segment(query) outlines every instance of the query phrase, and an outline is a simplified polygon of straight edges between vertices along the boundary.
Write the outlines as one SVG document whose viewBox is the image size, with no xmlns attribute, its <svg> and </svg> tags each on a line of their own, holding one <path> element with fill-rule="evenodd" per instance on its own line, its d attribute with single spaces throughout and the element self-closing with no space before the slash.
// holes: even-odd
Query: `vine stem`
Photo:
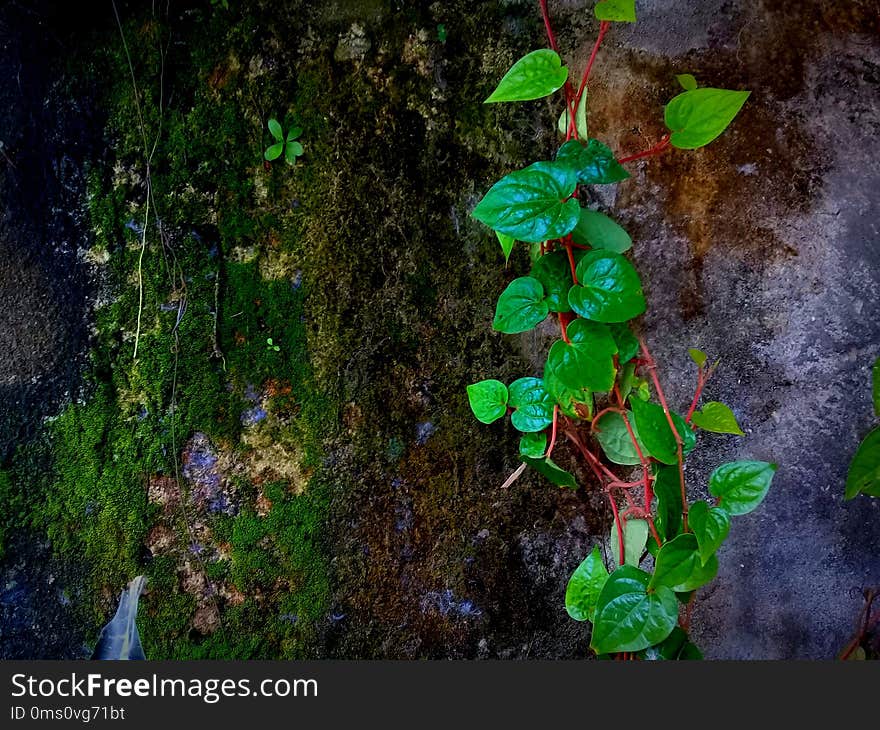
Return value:
<svg viewBox="0 0 880 730">
<path fill-rule="evenodd" d="M 662 137 L 660 141 L 648 149 L 638 153 L 618 159 L 618 162 L 622 164 L 638 160 L 644 158 L 660 154 L 671 146 L 670 134 L 667 134 Z"/>
<path fill-rule="evenodd" d="M 560 55 L 559 47 L 551 23 L 547 4 L 547 0 L 539 0 L 543 20 L 549 43 L 553 51 Z M 571 119 L 574 119 L 576 108 L 575 99 L 575 92 L 568 78 L 563 85 L 566 102 L 566 105 Z"/>
<path fill-rule="evenodd" d="M 625 564 L 625 549 L 622 523 L 617 505 L 612 495 L 609 492 L 608 496 L 612 509 L 618 538 L 619 552 L 619 565 L 622 566 Z"/>
<path fill-rule="evenodd" d="M 606 478 L 614 482 L 620 482 L 617 476 L 606 467 L 582 442 L 572 428 L 566 428 L 564 432 L 569 440 L 574 444 L 590 465 L 600 482 L 603 483 Z"/>
<path fill-rule="evenodd" d="M 579 104 L 586 89 L 588 80 L 602 41 L 611 26 L 610 21 L 601 21 L 597 38 L 594 45 L 586 67 L 575 99 L 575 111 Z"/>
<path fill-rule="evenodd" d="M 545 455 L 546 459 L 550 457 L 554 449 L 557 438 L 558 416 L 559 408 L 558 404 L 554 404 L 551 439 Z"/>
<path fill-rule="evenodd" d="M 676 451 L 682 504 L 683 531 L 688 532 L 688 507 L 683 462 L 683 442 L 672 418 L 665 395 L 656 373 L 656 366 L 643 338 L 639 338 L 640 349 L 646 364 L 645 366 L 649 373 L 665 416 L 676 441 Z"/>
<path fill-rule="evenodd" d="M 705 375 L 704 370 L 700 368 L 697 374 L 697 384 L 694 396 L 685 418 L 686 423 L 690 424 L 693 415 L 696 409 L 707 379 Z"/>
</svg>

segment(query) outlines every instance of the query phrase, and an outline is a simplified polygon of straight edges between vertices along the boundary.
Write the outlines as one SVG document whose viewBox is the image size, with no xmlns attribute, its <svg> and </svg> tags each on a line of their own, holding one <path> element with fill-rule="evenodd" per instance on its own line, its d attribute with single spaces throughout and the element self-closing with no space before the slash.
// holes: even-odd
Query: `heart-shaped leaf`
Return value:
<svg viewBox="0 0 880 730">
<path fill-rule="evenodd" d="M 716 433 L 735 434 L 745 436 L 738 424 L 735 416 L 729 407 L 719 402 L 707 402 L 700 411 L 694 412 L 691 419 L 693 424 L 704 430 Z"/>
<path fill-rule="evenodd" d="M 545 388 L 541 379 L 528 377 L 519 379 L 510 384 L 508 405 L 516 409 L 510 418 L 514 427 L 523 432 L 537 432 L 542 431 L 551 424 L 553 419 L 554 403 L 553 399 Z"/>
<path fill-rule="evenodd" d="M 536 243 L 568 235 L 578 222 L 580 209 L 579 202 L 571 198 L 577 184 L 577 175 L 571 166 L 549 162 L 537 162 L 524 169 L 510 173 L 493 186 L 472 212 L 473 216 L 494 230 L 507 234 L 521 241 Z"/>
<path fill-rule="evenodd" d="M 671 133 L 670 141 L 673 146 L 683 149 L 693 149 L 701 147 L 716 139 L 727 127 L 740 110 L 751 93 L 747 91 L 736 91 L 704 87 L 686 91 L 673 98 L 665 108 L 665 122 Z"/>
<path fill-rule="evenodd" d="M 528 54 L 516 62 L 500 81 L 497 87 L 484 103 L 504 102 L 533 100 L 547 96 L 560 89 L 568 78 L 568 69 L 562 65 L 559 55 L 550 49 L 541 49 Z"/>
<path fill-rule="evenodd" d="M 571 311 L 568 301 L 568 293 L 573 283 L 570 263 L 567 251 L 559 250 L 541 256 L 535 263 L 530 273 L 532 277 L 539 280 L 544 288 L 549 309 L 556 312 L 567 312 Z M 573 252 L 576 267 L 578 261 L 582 258 L 585 252 L 579 250 Z"/>
<path fill-rule="evenodd" d="M 599 654 L 628 651 L 638 651 L 661 642 L 671 633 L 678 620 L 678 604 L 673 591 L 663 585 L 648 593 L 649 574 L 632 566 L 624 565 L 613 572 L 606 581 L 598 598 L 590 646 Z"/>
<path fill-rule="evenodd" d="M 597 19 L 606 21 L 627 22 L 636 22 L 635 4 L 635 0 L 602 0 L 595 5 L 594 12 Z"/>
<path fill-rule="evenodd" d="M 583 185 L 612 184 L 628 178 L 629 174 L 619 163 L 615 155 L 607 146 L 595 139 L 589 139 L 586 143 L 576 140 L 569 140 L 562 145 L 557 153 L 556 159 L 559 163 L 569 165 L 576 171 L 578 182 Z"/>
<path fill-rule="evenodd" d="M 565 596 L 565 607 L 570 617 L 577 621 L 593 620 L 599 595 L 609 575 L 604 564 L 597 544 L 571 576 L 567 585 Z"/>
<path fill-rule="evenodd" d="M 662 407 L 654 403 L 643 401 L 639 398 L 631 397 L 630 402 L 640 437 L 653 457 L 666 464 L 677 464 L 677 449 L 676 440 Z M 683 443 L 683 454 L 685 455 L 695 447 L 696 438 L 692 430 L 678 414 L 672 412 L 671 416 L 677 432 Z"/>
<path fill-rule="evenodd" d="M 467 392 L 471 408 L 476 418 L 483 423 L 489 424 L 504 416 L 507 412 L 508 392 L 507 385 L 497 380 L 489 379 L 467 386 Z"/>
<path fill-rule="evenodd" d="M 730 515 L 742 515 L 753 511 L 765 498 L 777 468 L 776 464 L 757 461 L 737 461 L 721 465 L 710 475 L 709 492 L 719 499 L 719 503 Z M 880 467 L 880 459 L 878 459 L 878 467 Z"/>
<path fill-rule="evenodd" d="M 583 208 L 580 212 L 579 221 L 571 233 L 573 241 L 581 245 L 588 245 L 595 249 L 601 249 L 619 253 L 623 253 L 632 247 L 632 240 L 626 231 L 610 217 L 599 212 Z"/>
<path fill-rule="evenodd" d="M 717 573 L 718 563 L 716 556 L 712 554 L 704 565 L 699 555 L 697 540 L 692 533 L 684 533 L 663 545 L 656 558 L 655 571 L 650 583 L 651 588 L 667 587 L 677 592 L 693 591 L 711 581 Z"/>
<path fill-rule="evenodd" d="M 614 367 L 613 356 L 616 352 L 616 345 L 608 329 L 603 325 L 578 318 L 568 326 L 567 333 L 571 342 L 558 341 L 550 348 L 545 373 L 548 371 L 564 385 L 573 390 L 585 388 L 595 392 L 609 392 L 613 386 L 616 372 Z"/>
<path fill-rule="evenodd" d="M 503 333 L 512 334 L 526 331 L 531 329 L 546 318 L 549 313 L 548 305 L 544 297 L 543 287 L 539 281 L 530 277 L 520 277 L 512 281 L 501 294 L 497 302 L 496 311 L 492 326 L 495 330 Z"/>
<path fill-rule="evenodd" d="M 698 544 L 699 552 L 702 564 L 706 564 L 710 558 L 718 549 L 727 537 L 730 529 L 730 517 L 726 510 L 720 507 L 711 507 L 704 501 L 697 501 L 689 508 L 688 521 L 689 527 L 693 532 Z"/>
<path fill-rule="evenodd" d="M 569 303 L 573 310 L 585 318 L 600 322 L 623 322 L 640 315 L 645 311 L 646 305 L 639 276 L 632 265 L 624 257 L 610 251 L 595 250 L 587 252 L 578 265 L 576 272 L 579 283 L 571 288 L 568 297 Z"/>
</svg>

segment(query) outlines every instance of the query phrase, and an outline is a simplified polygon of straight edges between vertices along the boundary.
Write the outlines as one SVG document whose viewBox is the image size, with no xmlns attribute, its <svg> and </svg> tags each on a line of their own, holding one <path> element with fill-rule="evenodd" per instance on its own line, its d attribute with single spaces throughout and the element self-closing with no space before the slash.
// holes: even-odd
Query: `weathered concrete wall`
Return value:
<svg viewBox="0 0 880 730">
<path fill-rule="evenodd" d="M 692 385 L 684 346 L 698 346 L 724 362 L 707 393 L 732 405 L 748 438 L 707 436 L 687 471 L 694 485 L 704 484 L 711 469 L 727 459 L 752 457 L 779 462 L 780 468 L 767 502 L 756 514 L 736 520 L 729 542 L 722 551 L 720 576 L 697 601 L 693 622 L 695 638 L 711 658 L 830 658 L 846 643 L 861 606 L 861 587 L 880 584 L 880 502 L 863 497 L 845 505 L 842 496 L 847 464 L 871 422 L 869 367 L 880 351 L 880 147 L 880 51 L 876 3 L 790 2 L 640 2 L 640 23 L 614 34 L 597 70 L 591 105 L 604 122 L 592 130 L 619 143 L 618 149 L 639 149 L 657 138 L 658 103 L 676 92 L 672 73 L 693 72 L 702 85 L 752 89 L 752 95 L 730 131 L 704 151 L 672 153 L 660 162 L 644 162 L 636 179 L 621 186 L 613 203 L 634 231 L 634 259 L 648 280 L 649 310 L 643 326 L 680 405 L 685 403 Z"/>
<path fill-rule="evenodd" d="M 254 3 L 241 18 L 260 30 L 228 50 L 245 74 L 241 87 L 276 104 L 295 87 L 302 114 L 331 121 L 328 134 L 312 133 L 300 171 L 313 189 L 281 188 L 304 219 L 279 217 L 265 238 L 248 242 L 271 253 L 279 237 L 302 238 L 287 254 L 309 289 L 304 308 L 311 360 L 340 418 L 318 471 L 330 494 L 329 517 L 318 528 L 332 565 L 333 611 L 320 623 L 315 654 L 351 657 L 586 657 L 586 628 L 569 620 L 561 603 L 568 576 L 593 543 L 603 540 L 610 519 L 604 498 L 593 489 L 558 490 L 529 475 L 502 494 L 497 488 L 518 464 L 512 428 L 475 424 L 467 409 L 463 387 L 475 379 L 539 374 L 550 336 L 503 337 L 489 329 L 495 299 L 509 278 L 526 273 L 526 256 L 518 250 L 506 272 L 491 235 L 466 214 L 496 177 L 554 150 L 553 102 L 489 108 L 479 102 L 516 56 L 545 42 L 536 2 L 415 3 L 402 9 L 379 0 L 289 5 L 296 32 L 277 24 L 277 4 Z M 622 153 L 646 149 L 662 135 L 662 105 L 678 91 L 673 74 L 691 71 L 703 84 L 754 91 L 729 132 L 703 151 L 677 152 L 634 166 L 633 179 L 594 194 L 630 230 L 650 301 L 643 326 L 676 406 L 686 405 L 693 383 L 685 348 L 696 345 L 724 362 L 706 395 L 730 403 L 749 436 L 745 439 L 707 435 L 686 470 L 696 492 L 719 462 L 747 456 L 780 463 L 773 491 L 758 513 L 737 520 L 715 583 L 700 594 L 692 621 L 694 637 L 709 658 L 832 657 L 847 640 L 860 607 L 859 587 L 879 583 L 880 503 L 865 498 L 843 505 L 843 482 L 849 457 L 870 423 L 868 367 L 880 348 L 878 215 L 880 58 L 875 3 L 644 1 L 637 25 L 613 29 L 599 57 L 590 94 L 591 133 Z M 14 261 L 14 236 L 0 234 L 0 247 L 15 264 L 0 270 L 4 296 L 0 343 L 13 356 L 0 384 L 34 382 L 37 409 L 0 402 L 0 414 L 34 424 L 77 379 L 52 377 L 83 353 L 84 332 L 74 303 L 86 301 L 72 240 L 30 233 L 24 239 L 51 271 L 70 271 L 52 290 L 19 286 L 35 268 Z M 589 1 L 550 2 L 566 58 L 581 69 L 596 32 Z M 143 603 L 147 614 L 175 593 L 174 578 Z M 51 163 L 34 154 L 25 169 L 58 180 Z M 34 213 L 6 204 L 7 220 L 24 227 Z M 243 213 L 258 217 L 270 203 L 256 195 Z M 57 208 L 81 211 L 75 185 Z M 258 148 L 240 178 L 262 174 Z M 9 135 L 29 121 L 7 116 L 0 131 Z M 20 435 L 0 430 L 0 447 L 10 448 Z M 35 144 L 16 136 L 14 150 L 24 156 Z M 22 171 L 5 170 L 4 196 Z M 44 591 L 53 577 L 30 571 Z M 28 573 L 27 545 L 17 573 Z M 3 100 L 21 93 L 8 84 Z M 438 41 L 441 22 L 450 38 Z"/>
</svg>

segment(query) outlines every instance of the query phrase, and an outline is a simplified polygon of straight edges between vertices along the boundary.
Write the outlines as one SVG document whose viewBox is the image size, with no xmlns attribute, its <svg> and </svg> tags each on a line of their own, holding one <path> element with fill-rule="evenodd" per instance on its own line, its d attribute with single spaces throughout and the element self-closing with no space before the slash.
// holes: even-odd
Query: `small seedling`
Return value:
<svg viewBox="0 0 880 730">
<path fill-rule="evenodd" d="M 267 125 L 271 134 L 276 141 L 265 150 L 264 157 L 266 161 L 270 162 L 279 158 L 283 153 L 286 162 L 291 165 L 295 164 L 297 157 L 301 156 L 304 151 L 302 145 L 296 140 L 301 134 L 303 130 L 299 127 L 290 127 L 285 138 L 280 122 L 273 118 L 268 121 Z"/>
<path fill-rule="evenodd" d="M 266 341 L 266 346 L 267 350 L 276 352 L 280 352 L 281 347 L 273 342 L 273 338 L 269 337 Z"/>
</svg>

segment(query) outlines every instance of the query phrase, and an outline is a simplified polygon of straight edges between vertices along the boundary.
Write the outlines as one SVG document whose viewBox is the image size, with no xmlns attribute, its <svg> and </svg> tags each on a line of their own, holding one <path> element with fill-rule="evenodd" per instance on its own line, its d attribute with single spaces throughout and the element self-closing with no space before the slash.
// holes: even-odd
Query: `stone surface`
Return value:
<svg viewBox="0 0 880 730">
<path fill-rule="evenodd" d="M 635 235 L 634 258 L 648 280 L 649 312 L 643 327 L 678 404 L 685 405 L 691 385 L 685 346 L 698 346 L 723 363 L 707 394 L 731 405 L 748 435 L 745 439 L 707 435 L 687 475 L 703 486 L 711 469 L 726 459 L 754 457 L 781 465 L 768 499 L 754 515 L 735 519 L 730 540 L 722 550 L 719 578 L 698 600 L 693 617 L 694 637 L 710 658 L 830 658 L 839 652 L 853 630 L 862 603 L 861 588 L 880 584 L 880 501 L 863 498 L 844 504 L 842 495 L 848 460 L 874 420 L 870 408 L 870 366 L 880 352 L 880 197 L 880 152 L 876 143 L 880 125 L 880 45 L 870 3 L 837 4 L 817 2 L 787 4 L 739 2 L 667 3 L 640 3 L 640 23 L 611 37 L 612 51 L 602 55 L 592 99 L 597 114 L 615 120 L 624 94 L 633 125 L 648 129 L 645 142 L 619 136 L 620 148 L 649 146 L 657 125 L 643 115 L 676 91 L 672 73 L 693 72 L 702 85 L 751 89 L 753 94 L 729 133 L 701 152 L 674 152 L 661 162 L 643 162 L 635 184 L 617 191 L 617 210 Z"/>
</svg>

